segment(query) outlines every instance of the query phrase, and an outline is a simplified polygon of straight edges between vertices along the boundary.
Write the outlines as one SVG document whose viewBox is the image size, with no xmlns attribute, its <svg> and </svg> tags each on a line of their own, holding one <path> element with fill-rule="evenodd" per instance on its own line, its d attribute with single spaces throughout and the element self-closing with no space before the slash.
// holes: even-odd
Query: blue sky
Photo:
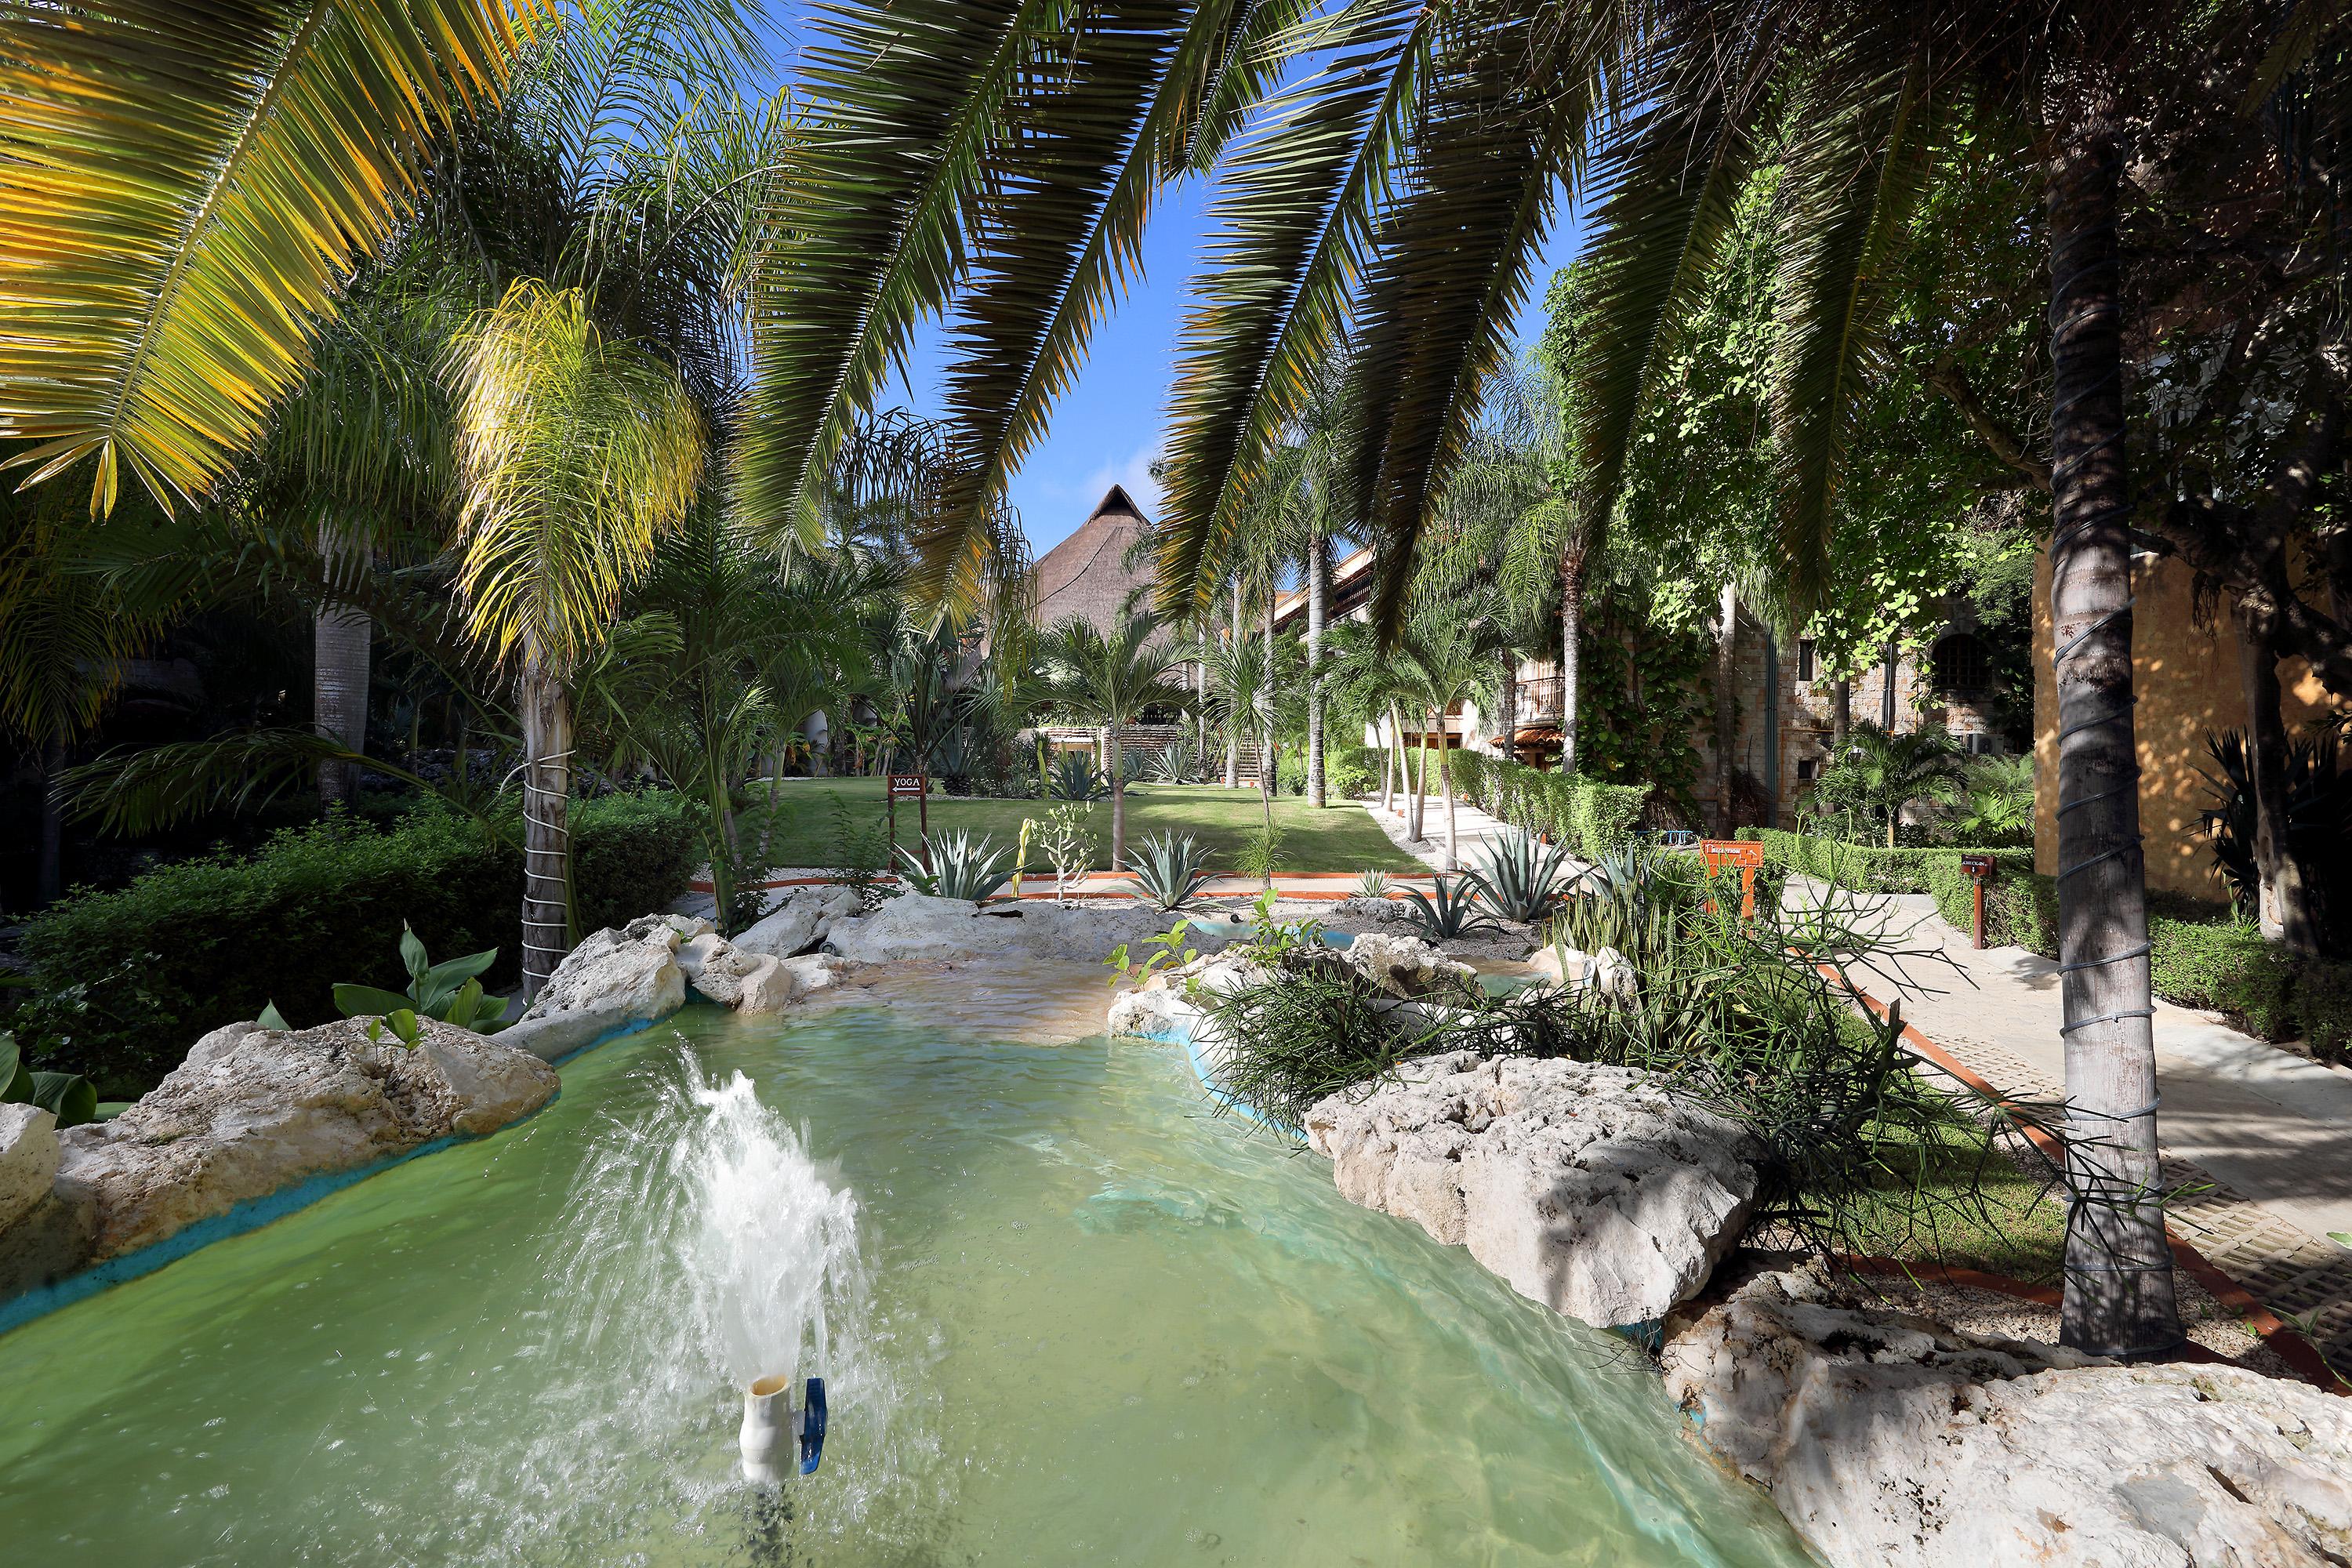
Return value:
<svg viewBox="0 0 2352 1568">
<path fill-rule="evenodd" d="M 1189 280 L 1197 267 L 1206 232 L 1211 188 L 1193 180 L 1169 193 L 1154 214 L 1143 243 L 1144 277 L 1135 281 L 1115 314 L 1097 330 L 1082 374 L 1054 408 L 1046 437 L 1012 479 L 1009 491 L 1034 553 L 1040 556 L 1083 521 L 1110 483 L 1123 483 L 1148 515 L 1157 516 L 1158 489 L 1146 470 L 1160 448 L 1168 384 Z M 1552 272 L 1574 257 L 1579 226 L 1564 213 L 1549 244 L 1518 326 L 1522 342 L 1539 330 L 1543 294 Z M 939 336 L 934 330 L 908 366 L 911 387 L 896 388 L 897 397 L 919 412 L 938 413 Z"/>
</svg>

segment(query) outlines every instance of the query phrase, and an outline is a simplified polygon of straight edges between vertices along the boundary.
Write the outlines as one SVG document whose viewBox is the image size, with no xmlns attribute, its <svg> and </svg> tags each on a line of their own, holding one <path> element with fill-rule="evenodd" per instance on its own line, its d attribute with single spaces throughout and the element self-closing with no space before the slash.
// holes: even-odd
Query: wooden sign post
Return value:
<svg viewBox="0 0 2352 1568">
<path fill-rule="evenodd" d="M 1745 920 L 1754 919 L 1755 910 L 1755 876 L 1763 864 L 1763 847 L 1760 842 L 1709 839 L 1700 843 L 1706 870 L 1710 877 L 1726 868 L 1736 868 L 1739 870 L 1742 889 L 1741 918 Z M 1711 901 L 1706 907 L 1711 913 L 1714 907 Z"/>
<path fill-rule="evenodd" d="M 1987 946 L 1986 932 L 1985 888 L 1995 874 L 1998 864 L 1990 855 L 1962 855 L 1959 865 L 1971 880 L 1973 901 L 1973 944 L 1976 949 L 1982 950 Z"/>
<path fill-rule="evenodd" d="M 895 807 L 899 797 L 911 798 L 916 802 L 919 814 L 919 857 L 926 872 L 933 870 L 928 844 L 927 777 L 920 773 L 890 773 L 886 779 L 886 813 L 888 822 L 888 833 L 893 866 L 896 858 Z"/>
</svg>

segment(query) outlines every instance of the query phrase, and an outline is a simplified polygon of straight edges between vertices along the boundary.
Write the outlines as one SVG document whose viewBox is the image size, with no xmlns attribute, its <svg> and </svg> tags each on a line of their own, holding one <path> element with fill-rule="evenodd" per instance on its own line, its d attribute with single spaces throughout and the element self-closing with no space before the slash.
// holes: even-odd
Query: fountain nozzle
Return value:
<svg viewBox="0 0 2352 1568">
<path fill-rule="evenodd" d="M 742 1471 L 747 1480 L 759 1484 L 776 1484 L 786 1479 L 793 1464 L 793 1446 L 797 1426 L 798 1473 L 812 1474 L 819 1468 L 827 1422 L 827 1408 L 823 1378 L 808 1378 L 803 1407 L 796 1414 L 791 1405 L 791 1378 L 769 1375 L 753 1382 L 745 1393 L 743 1419 L 738 1433 Z"/>
</svg>

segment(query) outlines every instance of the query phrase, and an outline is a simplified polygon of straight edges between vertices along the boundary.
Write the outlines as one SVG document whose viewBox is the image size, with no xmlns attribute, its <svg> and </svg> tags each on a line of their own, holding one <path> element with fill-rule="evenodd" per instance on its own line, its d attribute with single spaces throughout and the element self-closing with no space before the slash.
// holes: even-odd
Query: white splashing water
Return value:
<svg viewBox="0 0 2352 1568">
<path fill-rule="evenodd" d="M 795 1489 L 824 1493 L 822 1534 L 855 1533 L 931 1448 L 875 1344 L 854 1193 L 812 1158 L 784 1115 L 760 1103 L 751 1079 L 707 1077 L 690 1046 L 663 1064 L 654 1106 L 628 1122 L 607 1121 L 580 1168 L 545 1265 L 550 1303 L 532 1358 L 544 1357 L 529 1433 L 504 1452 L 476 1452 L 508 1521 L 502 1547 L 534 1559 L 529 1538 L 572 1544 L 600 1537 L 614 1544 L 696 1518 L 710 1520 L 741 1505 L 733 1440 L 743 1389 L 759 1376 L 785 1375 L 824 1378 L 834 1416 L 823 1472 Z"/>
</svg>

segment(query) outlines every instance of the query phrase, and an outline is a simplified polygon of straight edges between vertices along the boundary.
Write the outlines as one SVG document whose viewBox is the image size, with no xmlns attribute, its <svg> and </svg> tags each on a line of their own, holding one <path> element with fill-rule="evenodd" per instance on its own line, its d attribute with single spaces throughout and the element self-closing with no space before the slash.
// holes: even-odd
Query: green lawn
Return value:
<svg viewBox="0 0 2352 1568">
<path fill-rule="evenodd" d="M 1282 834 L 1282 870 L 1356 872 L 1368 868 L 1411 872 L 1426 868 L 1393 845 L 1360 805 L 1338 802 L 1318 811 L 1299 797 L 1279 796 L 1274 804 L 1274 821 Z M 1129 844 L 1160 831 L 1191 832 L 1206 846 L 1212 869 L 1232 870 L 1235 853 L 1263 822 L 1259 796 L 1251 789 L 1228 790 L 1215 785 L 1139 784 L 1127 791 L 1127 832 Z M 832 866 L 841 858 L 832 805 L 840 799 L 859 822 L 881 820 L 884 809 L 879 778 L 787 781 L 778 789 L 778 823 L 768 858 L 772 866 Z M 931 828 L 991 834 L 1001 846 L 1016 843 L 1024 817 L 1043 818 L 1055 803 L 1043 800 L 962 799 L 935 795 L 929 805 Z M 1087 808 L 1097 846 L 1095 866 L 1107 868 L 1111 807 L 1107 799 Z M 743 831 L 756 836 L 766 817 L 766 790 L 754 784 L 751 809 L 740 819 Z M 914 809 L 902 802 L 898 814 L 899 842 L 913 841 Z M 1050 870 L 1032 848 L 1032 870 Z"/>
</svg>

